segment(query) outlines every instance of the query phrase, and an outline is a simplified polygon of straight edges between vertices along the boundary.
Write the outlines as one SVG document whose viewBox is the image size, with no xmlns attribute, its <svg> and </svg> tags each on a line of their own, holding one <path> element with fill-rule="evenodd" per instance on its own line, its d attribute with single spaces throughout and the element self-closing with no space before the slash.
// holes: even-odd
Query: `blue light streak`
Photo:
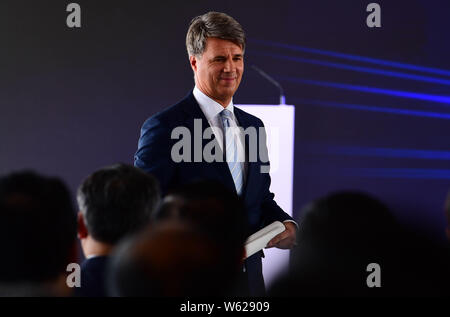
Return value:
<svg viewBox="0 0 450 317">
<path fill-rule="evenodd" d="M 386 113 L 393 114 L 414 116 L 423 117 L 435 118 L 440 119 L 450 119 L 450 114 L 448 113 L 429 112 L 423 111 L 402 109 L 385 107 L 380 107 L 374 106 L 353 104 L 349 104 L 334 102 L 315 100 L 296 98 L 290 98 L 290 102 L 296 102 L 304 104 L 308 104 L 326 107 L 341 108 L 345 109 L 358 110 Z"/>
<path fill-rule="evenodd" d="M 344 174 L 348 176 L 352 176 L 374 178 L 385 178 L 408 179 L 450 179 L 450 170 L 446 169 L 431 169 L 409 168 L 345 168 L 341 170 Z"/>
<path fill-rule="evenodd" d="M 296 62 L 335 68 L 373 74 L 404 79 L 438 84 L 450 86 L 450 80 L 418 75 L 410 74 L 367 67 L 355 66 L 345 64 L 341 63 L 337 63 L 299 57 L 288 56 L 284 55 L 261 52 L 250 51 L 249 54 L 256 55 L 272 57 L 273 58 L 287 60 Z"/>
<path fill-rule="evenodd" d="M 302 84 L 306 84 L 320 86 L 342 89 L 370 93 L 375 94 L 388 95 L 396 97 L 414 99 L 427 101 L 445 104 L 450 106 L 450 97 L 420 93 L 379 88 L 375 87 L 363 86 L 323 81 L 305 79 L 293 77 L 279 76 L 275 76 L 277 79 L 290 82 Z"/>
<path fill-rule="evenodd" d="M 444 160 L 450 160 L 450 151 L 423 150 L 413 149 L 384 148 L 380 147 L 370 147 L 348 146 L 330 145 L 312 144 L 307 146 L 308 149 L 320 153 L 332 154 L 339 155 L 362 156 L 374 157 L 403 158 L 423 159 Z"/>
<path fill-rule="evenodd" d="M 429 73 L 447 76 L 450 76 L 450 71 L 429 67 L 425 67 L 411 64 L 396 62 L 385 60 L 361 56 L 350 54 L 341 53 L 332 51 L 310 48 L 302 46 L 297 45 L 287 44 L 264 40 L 254 39 L 249 39 L 248 42 L 251 43 L 260 44 L 273 47 L 285 48 L 290 50 L 309 53 L 332 57 L 344 59 L 353 61 L 362 62 L 380 65 L 409 70 Z"/>
</svg>

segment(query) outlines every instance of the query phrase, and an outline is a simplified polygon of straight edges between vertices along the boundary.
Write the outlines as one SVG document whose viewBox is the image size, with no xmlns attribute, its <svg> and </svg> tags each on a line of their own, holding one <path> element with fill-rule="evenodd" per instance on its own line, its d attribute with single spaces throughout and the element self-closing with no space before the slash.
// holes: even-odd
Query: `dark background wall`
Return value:
<svg viewBox="0 0 450 317">
<path fill-rule="evenodd" d="M 348 0 L 272 1 L 76 1 L 82 8 L 82 29 L 69 29 L 66 25 L 66 6 L 71 1 L 21 1 L 3 0 L 0 4 L 0 174 L 24 168 L 31 168 L 43 173 L 62 177 L 74 191 L 82 179 L 97 168 L 117 162 L 132 163 L 141 125 L 147 117 L 178 101 L 193 87 L 193 79 L 184 46 L 185 32 L 192 17 L 213 10 L 226 12 L 241 22 L 249 38 L 244 79 L 234 99 L 235 103 L 278 103 L 278 90 L 250 68 L 253 63 L 280 81 L 285 89 L 288 104 L 296 105 L 294 210 L 296 214 L 304 203 L 334 190 L 343 189 L 358 189 L 370 192 L 387 203 L 401 220 L 419 226 L 442 239 L 445 225 L 443 204 L 450 180 L 450 61 L 449 20 L 450 4 L 446 1 L 404 0 L 380 1 L 382 27 L 374 30 L 366 26 L 366 7 L 371 1 Z"/>
</svg>

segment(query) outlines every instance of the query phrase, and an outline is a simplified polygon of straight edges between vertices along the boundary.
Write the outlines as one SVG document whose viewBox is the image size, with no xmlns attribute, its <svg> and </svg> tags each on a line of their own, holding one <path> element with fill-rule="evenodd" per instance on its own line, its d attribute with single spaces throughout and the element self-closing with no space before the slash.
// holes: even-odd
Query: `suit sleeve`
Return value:
<svg viewBox="0 0 450 317">
<path fill-rule="evenodd" d="M 261 173 L 262 177 L 262 183 L 263 197 L 261 205 L 262 219 L 262 226 L 266 226 L 270 224 L 275 221 L 282 221 L 290 220 L 294 221 L 294 219 L 285 212 L 282 209 L 276 202 L 274 199 L 275 195 L 270 191 L 271 178 L 269 173 Z M 268 159 L 268 151 L 266 143 L 267 138 L 263 123 L 261 122 L 262 129 L 261 130 L 262 133 L 259 137 L 264 139 L 260 143 L 262 148 L 261 149 L 261 153 Z M 267 168 L 270 166 L 270 162 L 267 159 L 267 162 L 261 162 L 262 166 L 266 166 Z"/>
<path fill-rule="evenodd" d="M 138 144 L 138 149 L 134 157 L 134 165 L 139 168 L 155 176 L 159 181 L 162 194 L 165 195 L 170 186 L 170 184 L 175 172 L 175 165 L 171 157 L 171 134 L 170 129 L 167 124 L 162 123 L 158 118 L 151 117 L 142 126 L 140 138 Z"/>
</svg>

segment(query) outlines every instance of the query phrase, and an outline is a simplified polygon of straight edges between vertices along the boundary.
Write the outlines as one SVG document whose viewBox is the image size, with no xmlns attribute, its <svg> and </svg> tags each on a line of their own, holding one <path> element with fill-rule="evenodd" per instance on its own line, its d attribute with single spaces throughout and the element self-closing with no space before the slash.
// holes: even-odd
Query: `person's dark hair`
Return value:
<svg viewBox="0 0 450 317">
<path fill-rule="evenodd" d="M 426 239 L 421 233 L 413 231 L 399 223 L 384 203 L 366 193 L 342 191 L 328 195 L 313 202 L 302 210 L 297 248 L 294 252 L 293 271 L 275 283 L 270 292 L 273 296 L 422 296 L 448 294 L 449 261 L 448 250 Z M 368 287 L 367 281 L 372 277 L 369 264 L 376 265 L 381 271 L 381 287 Z"/>
<path fill-rule="evenodd" d="M 242 276 L 242 263 L 244 252 L 244 244 L 249 233 L 247 216 L 243 202 L 236 193 L 230 190 L 220 182 L 213 180 L 199 180 L 183 185 L 171 191 L 165 198 L 160 208 L 155 214 L 154 225 L 160 225 L 166 223 L 181 223 L 190 226 L 203 236 L 220 250 L 215 257 L 218 264 L 217 269 L 222 272 L 220 278 L 216 278 L 214 282 L 223 284 L 223 290 L 221 294 L 236 294 L 244 295 L 246 291 Z"/>
<path fill-rule="evenodd" d="M 349 191 L 343 191 L 330 194 L 307 205 L 301 212 L 302 216 L 301 224 L 298 237 L 300 243 L 313 243 L 316 245 L 327 246 L 331 248 L 333 244 L 341 246 L 346 245 L 348 249 L 356 247 L 360 250 L 370 250 L 371 247 L 379 247 L 381 243 L 389 241 L 394 233 L 398 230 L 398 223 L 388 208 L 379 200 L 365 193 Z"/>
<path fill-rule="evenodd" d="M 201 56 L 205 50 L 207 38 L 212 37 L 230 41 L 241 47 L 243 52 L 245 51 L 246 41 L 245 33 L 241 25 L 234 19 L 225 13 L 215 12 L 208 12 L 208 13 L 195 17 L 191 22 L 186 37 L 186 47 L 189 56 Z"/>
<path fill-rule="evenodd" d="M 77 198 L 80 210 L 83 214 L 89 234 L 95 239 L 103 243 L 114 244 L 129 234 L 133 234 L 149 222 L 151 214 L 158 206 L 160 199 L 160 192 L 158 183 L 154 177 L 135 167 L 123 164 L 119 164 L 100 169 L 85 179 L 79 188 Z"/>
<path fill-rule="evenodd" d="M 66 186 L 60 179 L 45 177 L 31 171 L 24 171 L 10 174 L 0 178 L 0 248 L 4 258 L 0 262 L 0 281 L 9 283 L 44 282 L 53 280 L 66 270 L 67 264 L 75 257 L 76 227 L 76 217 L 69 191 Z"/>
<path fill-rule="evenodd" d="M 235 248 L 239 253 L 248 235 L 248 223 L 243 202 L 236 194 L 227 188 L 220 182 L 212 180 L 197 180 L 174 189 L 166 196 L 160 208 L 154 215 L 154 220 L 161 221 L 167 219 L 177 219 L 182 221 L 191 223 L 224 245 L 231 246 Z"/>
<path fill-rule="evenodd" d="M 203 232 L 198 230 L 190 224 L 173 221 L 167 221 L 148 228 L 140 234 L 129 239 L 120 244 L 116 251 L 108 270 L 108 288 L 113 296 L 142 296 L 159 297 L 212 296 L 224 296 L 230 294 L 235 276 L 232 268 L 224 266 L 222 254 L 227 252 L 212 240 Z"/>
</svg>

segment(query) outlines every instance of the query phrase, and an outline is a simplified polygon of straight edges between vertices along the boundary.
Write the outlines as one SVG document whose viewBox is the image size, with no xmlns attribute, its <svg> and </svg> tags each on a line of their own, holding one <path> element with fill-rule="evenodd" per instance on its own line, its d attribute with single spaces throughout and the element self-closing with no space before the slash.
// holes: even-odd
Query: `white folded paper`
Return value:
<svg viewBox="0 0 450 317">
<path fill-rule="evenodd" d="M 279 221 L 276 221 L 271 224 L 265 227 L 248 237 L 248 238 L 245 244 L 246 258 L 247 258 L 266 247 L 269 241 L 277 235 L 282 232 L 286 229 L 284 224 Z"/>
</svg>

